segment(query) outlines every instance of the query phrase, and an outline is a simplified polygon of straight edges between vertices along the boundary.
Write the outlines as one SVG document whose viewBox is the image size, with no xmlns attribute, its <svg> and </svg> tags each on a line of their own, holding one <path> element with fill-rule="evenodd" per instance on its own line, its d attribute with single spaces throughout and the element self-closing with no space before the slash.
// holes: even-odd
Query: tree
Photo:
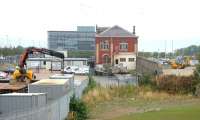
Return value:
<svg viewBox="0 0 200 120">
<path fill-rule="evenodd" d="M 196 95 L 200 96 L 200 65 L 199 63 L 196 67 L 196 70 L 194 72 L 194 80 L 193 84 L 196 85 L 196 88 L 194 88 L 194 91 Z M 197 57 L 200 62 L 200 55 L 199 53 L 198 57 Z"/>
<path fill-rule="evenodd" d="M 21 46 L 16 46 L 18 47 L 8 47 L 10 48 L 6 47 L 0 48 L 0 56 L 5 56 L 3 57 L 8 56 L 20 55 L 24 50 L 25 49 Z"/>
</svg>

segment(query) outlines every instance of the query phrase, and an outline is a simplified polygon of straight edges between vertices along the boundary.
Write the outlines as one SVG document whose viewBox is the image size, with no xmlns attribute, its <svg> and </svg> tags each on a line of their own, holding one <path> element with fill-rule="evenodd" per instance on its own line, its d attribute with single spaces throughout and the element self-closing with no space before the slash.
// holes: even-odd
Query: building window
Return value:
<svg viewBox="0 0 200 120">
<path fill-rule="evenodd" d="M 110 63 L 110 59 L 108 55 L 104 55 L 103 58 L 103 63 L 108 64 L 106 63 Z"/>
<path fill-rule="evenodd" d="M 101 49 L 109 49 L 109 42 L 108 41 L 105 41 L 101 42 Z"/>
<path fill-rule="evenodd" d="M 87 62 L 85 61 L 83 61 L 83 65 L 87 65 Z"/>
<path fill-rule="evenodd" d="M 129 62 L 134 62 L 135 60 L 135 58 L 129 58 Z"/>
<path fill-rule="evenodd" d="M 120 62 L 126 62 L 126 58 L 120 58 Z"/>
<path fill-rule="evenodd" d="M 128 43 L 120 43 L 120 49 L 123 50 L 127 50 L 128 48 Z"/>
</svg>

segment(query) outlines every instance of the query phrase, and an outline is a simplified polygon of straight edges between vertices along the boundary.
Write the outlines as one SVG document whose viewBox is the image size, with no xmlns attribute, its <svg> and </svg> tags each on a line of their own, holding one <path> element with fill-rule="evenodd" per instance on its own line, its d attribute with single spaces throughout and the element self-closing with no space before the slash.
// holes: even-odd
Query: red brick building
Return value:
<svg viewBox="0 0 200 120">
<path fill-rule="evenodd" d="M 120 64 L 129 69 L 135 69 L 136 60 L 136 56 L 138 51 L 138 38 L 135 34 L 135 27 L 133 27 L 133 33 L 131 33 L 128 31 L 116 25 L 116 26 L 111 27 L 100 33 L 96 35 L 96 64 L 104 64 L 109 63 L 113 65 L 118 65 Z"/>
</svg>

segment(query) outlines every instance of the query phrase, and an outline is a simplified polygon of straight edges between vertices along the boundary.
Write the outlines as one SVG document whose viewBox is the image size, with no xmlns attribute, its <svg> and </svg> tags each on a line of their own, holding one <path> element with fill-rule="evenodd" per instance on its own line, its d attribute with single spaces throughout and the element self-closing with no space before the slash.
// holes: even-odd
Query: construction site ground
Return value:
<svg viewBox="0 0 200 120">
<path fill-rule="evenodd" d="M 25 81 L 23 82 L 15 82 L 12 80 L 12 76 L 11 74 L 7 77 L 9 78 L 3 79 L 1 79 L 0 82 L 0 93 L 4 93 L 17 92 L 27 92 L 27 85 L 28 85 Z M 34 82 L 35 82 L 42 79 L 47 79 L 51 76 L 56 74 L 60 74 L 62 72 L 58 71 L 51 71 L 44 69 L 40 69 L 39 71 L 37 70 L 32 69 L 34 73 L 36 76 L 36 80 L 31 81 Z M 75 75 L 74 78 L 76 80 L 85 80 L 89 77 L 86 75 Z M 15 83 L 10 84 L 10 80 L 11 80 Z"/>
<path fill-rule="evenodd" d="M 61 74 L 61 72 L 59 71 L 51 71 L 44 69 L 40 69 L 39 71 L 35 70 L 33 70 L 33 71 L 36 76 L 36 78 L 37 80 L 46 79 L 53 75 L 57 74 Z M 86 75 L 74 75 L 74 79 L 77 80 L 83 80 L 87 79 L 88 76 Z"/>
<path fill-rule="evenodd" d="M 163 69 L 163 75 L 171 75 L 184 76 L 188 76 L 193 75 L 193 73 L 195 69 L 195 67 L 187 67 L 183 69 L 173 69 L 169 68 L 167 69 Z"/>
</svg>

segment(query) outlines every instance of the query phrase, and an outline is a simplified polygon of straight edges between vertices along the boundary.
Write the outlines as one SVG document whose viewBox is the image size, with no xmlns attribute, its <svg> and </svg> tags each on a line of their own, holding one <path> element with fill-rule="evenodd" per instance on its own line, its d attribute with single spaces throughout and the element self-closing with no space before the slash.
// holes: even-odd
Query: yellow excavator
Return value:
<svg viewBox="0 0 200 120">
<path fill-rule="evenodd" d="M 170 62 L 172 70 L 173 69 L 183 69 L 187 66 L 189 66 L 190 58 L 189 56 L 184 57 L 182 56 L 178 56 L 175 60 L 171 60 Z"/>
<path fill-rule="evenodd" d="M 26 78 L 31 81 L 32 80 L 36 78 L 36 76 L 34 75 L 32 70 L 30 69 L 26 70 L 25 68 L 27 57 L 28 59 L 29 54 L 32 54 L 37 52 L 38 53 L 46 54 L 48 55 L 55 56 L 62 59 L 62 70 L 64 66 L 63 63 L 64 65 L 64 54 L 62 53 L 51 50 L 46 49 L 44 48 L 40 48 L 30 47 L 28 48 L 24 51 L 20 57 L 19 62 L 19 66 L 16 66 L 16 70 L 14 72 L 12 76 L 12 80 L 17 81 L 24 81 Z"/>
<path fill-rule="evenodd" d="M 184 69 L 185 68 L 185 64 L 178 63 L 174 62 L 171 63 L 171 68 L 174 69 Z"/>
</svg>

